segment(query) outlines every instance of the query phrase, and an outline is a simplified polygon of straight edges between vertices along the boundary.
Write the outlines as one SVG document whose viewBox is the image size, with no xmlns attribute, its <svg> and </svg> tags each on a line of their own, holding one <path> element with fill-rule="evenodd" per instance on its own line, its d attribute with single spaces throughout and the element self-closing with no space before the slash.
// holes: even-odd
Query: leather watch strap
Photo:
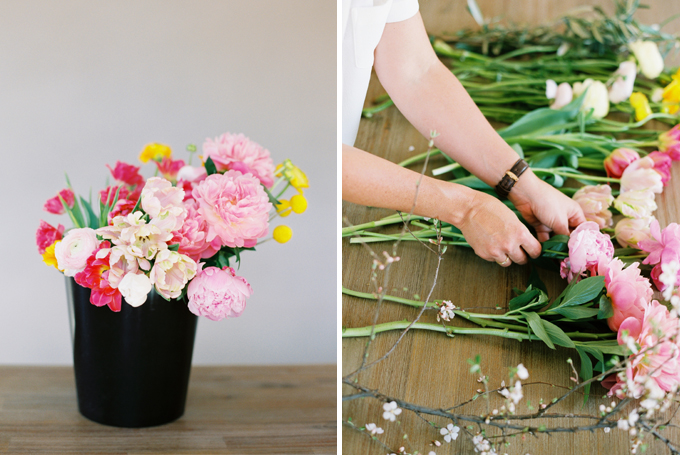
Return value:
<svg viewBox="0 0 680 455">
<path fill-rule="evenodd" d="M 496 193 L 503 199 L 507 198 L 512 188 L 519 178 L 529 167 L 529 165 L 523 159 L 519 159 L 512 167 L 511 169 L 507 171 L 499 183 L 495 186 Z"/>
</svg>

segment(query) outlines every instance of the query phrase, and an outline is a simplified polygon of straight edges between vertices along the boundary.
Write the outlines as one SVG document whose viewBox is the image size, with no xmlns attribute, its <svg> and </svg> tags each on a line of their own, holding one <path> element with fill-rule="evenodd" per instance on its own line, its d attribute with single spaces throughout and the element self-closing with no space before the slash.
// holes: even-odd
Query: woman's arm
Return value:
<svg viewBox="0 0 680 455">
<path fill-rule="evenodd" d="M 436 146 L 453 158 L 466 169 L 491 186 L 495 186 L 518 159 L 518 155 L 494 130 L 454 75 L 439 61 L 430 44 L 421 17 L 419 13 L 405 21 L 387 24 L 376 50 L 374 67 L 381 82 L 401 112 L 426 137 L 432 129 L 439 134 L 435 141 Z M 560 234 L 569 234 L 569 226 L 575 226 L 586 220 L 578 204 L 536 177 L 531 170 L 526 170 L 512 190 L 509 197 L 528 222 L 536 228 L 540 240 L 546 240 L 551 229 Z"/>
</svg>

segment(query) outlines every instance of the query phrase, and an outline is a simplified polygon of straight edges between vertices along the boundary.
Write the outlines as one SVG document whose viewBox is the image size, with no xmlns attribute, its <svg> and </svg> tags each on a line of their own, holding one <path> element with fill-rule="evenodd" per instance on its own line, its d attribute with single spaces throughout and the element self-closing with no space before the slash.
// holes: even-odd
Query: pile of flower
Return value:
<svg viewBox="0 0 680 455">
<path fill-rule="evenodd" d="M 202 164 L 198 167 L 173 158 L 171 148 L 161 144 L 148 144 L 141 153 L 139 161 L 155 163 L 159 175 L 145 180 L 140 173 L 140 167 L 118 161 L 110 171 L 116 184 L 99 191 L 99 216 L 95 212 L 92 202 L 76 196 L 70 185 L 45 203 L 44 209 L 51 214 L 68 214 L 75 227 L 67 231 L 61 223 L 55 227 L 41 220 L 36 236 L 38 249 L 45 263 L 74 278 L 78 284 L 91 290 L 90 302 L 97 306 L 107 305 L 112 311 L 121 311 L 122 299 L 134 308 L 142 305 L 153 288 L 165 300 L 187 298 L 190 312 L 214 320 L 240 316 L 252 291 L 246 279 L 236 275 L 230 261 L 239 262 L 242 250 L 253 250 L 269 232 L 269 223 L 276 216 L 305 212 L 307 205 L 302 189 L 309 187 L 306 175 L 288 160 L 275 167 L 268 151 L 243 135 L 226 133 L 214 139 L 207 139 L 203 146 Z M 273 230 L 273 239 L 285 244 L 293 233 L 288 226 L 280 225 Z M 290 187 L 297 191 L 289 200 L 280 199 Z M 188 152 L 196 152 L 196 146 L 188 146 Z"/>
</svg>

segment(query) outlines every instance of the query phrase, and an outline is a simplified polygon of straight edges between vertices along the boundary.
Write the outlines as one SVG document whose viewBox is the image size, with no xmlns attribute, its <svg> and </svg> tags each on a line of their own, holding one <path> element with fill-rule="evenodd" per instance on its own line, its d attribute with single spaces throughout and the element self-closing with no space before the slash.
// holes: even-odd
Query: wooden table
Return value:
<svg viewBox="0 0 680 455">
<path fill-rule="evenodd" d="M 540 381 L 546 384 L 524 388 L 523 412 L 528 402 L 537 407 L 539 397 L 549 400 L 564 393 L 556 386 L 569 387 L 571 370 L 566 360 L 572 356 L 578 368 L 578 353 L 565 349 L 551 350 L 539 342 L 521 342 L 482 336 L 449 338 L 439 333 L 411 331 L 388 358 L 358 376 L 359 383 L 388 395 L 429 407 L 448 407 L 471 398 L 480 387 L 466 360 L 481 354 L 483 372 L 490 376 L 490 387 L 497 388 L 502 380 L 508 380 L 508 368 L 523 363 L 530 371 L 529 381 Z M 479 259 L 470 249 L 450 247 L 444 256 L 432 299 L 448 299 L 465 308 L 505 306 L 514 287 L 525 289 L 529 268 L 515 265 L 506 269 Z M 473 453 L 473 444 L 461 437 L 453 444 L 437 448 L 430 442 L 442 436 L 412 413 L 403 412 L 395 424 L 382 419 L 382 403 L 370 398 L 350 400 L 343 404 L 343 420 L 351 419 L 358 427 L 372 422 L 386 430 L 379 438 L 394 449 L 404 446 L 408 453 L 428 454 L 431 450 L 441 454 Z M 362 120 L 355 146 L 396 162 L 426 150 L 427 142 L 393 106 L 369 119 Z M 603 432 L 516 438 L 506 452 L 512 454 L 610 454 L 629 453 L 628 434 L 617 429 L 607 434 Z M 410 298 L 417 293 L 423 299 L 432 285 L 437 258 L 415 242 L 403 242 L 397 251 L 402 260 L 392 267 L 388 288 L 390 294 Z M 478 0 L 481 9 L 489 16 L 506 16 L 517 22 L 539 23 L 556 17 L 577 5 L 598 4 L 611 9 L 610 1 Z M 465 1 L 429 0 L 420 2 L 422 15 L 429 33 L 437 34 L 474 25 L 465 8 Z M 369 282 L 372 261 L 366 249 L 343 239 L 343 286 L 357 291 L 373 292 Z M 680 164 L 674 163 L 670 184 L 656 201 L 659 206 L 656 215 L 662 226 L 680 219 Z M 343 327 L 362 327 L 371 325 L 375 314 L 373 301 L 343 296 Z M 364 435 L 343 427 L 343 454 L 384 454 L 387 450 Z M 582 395 L 568 400 L 555 411 L 561 413 L 596 413 L 599 404 L 612 401 L 600 398 L 606 391 L 598 385 L 592 390 L 595 397 L 583 407 Z M 343 375 L 358 368 L 367 338 L 343 339 Z M 353 225 L 375 220 L 394 212 L 343 203 L 343 214 Z M 647 23 L 659 22 L 680 10 L 680 2 L 646 1 L 652 8 L 639 16 Z M 382 307 L 378 322 L 415 319 L 418 311 L 387 302 Z M 396 341 L 401 332 L 390 332 L 377 335 L 370 352 L 368 362 L 382 356 Z M 552 297 L 556 296 L 566 284 L 556 274 L 542 271 L 541 276 Z M 374 75 L 369 88 L 367 104 L 384 91 Z M 482 398 L 465 407 L 468 412 L 482 414 L 487 408 Z M 372 244 L 376 252 L 391 251 L 391 243 Z M 646 453 L 667 453 L 663 445 L 653 444 Z M 678 21 L 664 31 L 680 33 Z M 436 322 L 435 316 L 426 314 L 422 322 Z M 348 386 L 343 386 L 343 395 L 357 393 Z M 680 440 L 680 431 L 669 433 L 675 441 Z M 574 421 L 563 421 L 562 426 L 574 426 Z M 441 426 L 448 421 L 430 418 Z"/>
<path fill-rule="evenodd" d="M 0 367 L 0 453 L 23 454 L 65 453 L 84 454 L 316 454 L 330 455 L 336 453 L 337 388 L 335 364 L 318 366 L 247 366 L 193 367 L 190 382 L 185 414 L 179 420 L 163 426 L 139 429 L 128 429 L 105 426 L 90 421 L 78 413 L 73 369 L 69 367 Z"/>
</svg>

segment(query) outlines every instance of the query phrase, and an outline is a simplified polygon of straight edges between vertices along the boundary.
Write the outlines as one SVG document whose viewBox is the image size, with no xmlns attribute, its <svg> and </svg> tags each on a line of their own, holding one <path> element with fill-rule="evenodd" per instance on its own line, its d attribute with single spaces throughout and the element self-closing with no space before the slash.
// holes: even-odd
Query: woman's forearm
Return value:
<svg viewBox="0 0 680 455">
<path fill-rule="evenodd" d="M 343 200 L 369 206 L 388 208 L 408 212 L 412 211 L 415 200 L 414 214 L 435 218 L 457 225 L 465 218 L 474 198 L 474 191 L 466 187 L 424 176 L 366 152 L 343 144 L 342 183 L 342 196 Z"/>
</svg>

